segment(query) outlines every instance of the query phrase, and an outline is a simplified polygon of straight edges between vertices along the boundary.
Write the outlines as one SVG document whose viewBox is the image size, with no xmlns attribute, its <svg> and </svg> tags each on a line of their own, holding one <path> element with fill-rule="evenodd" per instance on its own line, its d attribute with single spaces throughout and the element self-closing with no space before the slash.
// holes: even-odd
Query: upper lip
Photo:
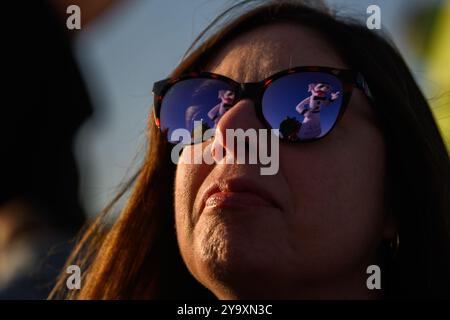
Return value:
<svg viewBox="0 0 450 320">
<path fill-rule="evenodd" d="M 205 206 L 207 199 L 212 195 L 219 192 L 245 192 L 252 193 L 264 199 L 270 203 L 275 207 L 281 210 L 281 205 L 276 201 L 271 193 L 250 180 L 239 178 L 232 179 L 222 180 L 207 187 L 202 194 L 199 213 L 201 213 Z"/>
</svg>

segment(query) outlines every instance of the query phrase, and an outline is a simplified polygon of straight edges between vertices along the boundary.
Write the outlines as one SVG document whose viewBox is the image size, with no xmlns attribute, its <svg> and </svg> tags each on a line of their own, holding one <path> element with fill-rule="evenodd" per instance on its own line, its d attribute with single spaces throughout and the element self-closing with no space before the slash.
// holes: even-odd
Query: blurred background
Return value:
<svg viewBox="0 0 450 320">
<path fill-rule="evenodd" d="M 75 42 L 75 50 L 93 100 L 95 112 L 93 117 L 83 125 L 77 137 L 76 150 L 80 166 L 83 204 L 89 214 L 93 215 L 102 208 L 124 178 L 143 142 L 149 108 L 152 102 L 151 90 L 153 82 L 165 78 L 177 64 L 198 33 L 218 14 L 235 1 L 219 0 L 127 0 L 117 5 L 102 17 L 82 30 Z M 448 142 L 450 138 L 450 1 L 425 0 L 327 0 L 329 6 L 351 17 L 368 17 L 366 10 L 369 5 L 376 4 L 381 8 L 382 31 L 391 35 L 430 101 Z"/>
<path fill-rule="evenodd" d="M 51 159 L 67 159 L 54 166 L 71 169 L 70 186 L 66 180 L 59 185 L 49 181 L 54 195 L 63 190 L 73 194 L 79 193 L 71 206 L 78 208 L 82 215 L 74 216 L 49 215 L 49 221 L 58 216 L 59 224 L 44 227 L 42 232 L 35 235 L 36 240 L 52 234 L 39 248 L 43 256 L 48 255 L 50 244 L 62 243 L 72 238 L 85 219 L 92 219 L 115 194 L 143 158 L 146 124 L 152 100 L 151 88 L 155 81 L 165 78 L 178 63 L 193 40 L 216 16 L 237 1 L 223 0 L 49 0 L 40 0 L 32 3 L 46 3 L 44 11 L 37 5 L 18 6 L 10 9 L 21 17 L 30 15 L 30 19 L 37 19 L 35 26 L 36 34 L 25 28 L 23 37 L 14 37 L 17 42 L 27 41 L 34 45 L 25 52 L 42 52 L 43 61 L 54 66 L 54 80 L 49 86 L 60 95 L 53 104 L 65 109 L 59 116 L 66 119 L 67 128 L 59 128 L 67 133 L 67 138 L 51 142 L 51 146 L 58 145 L 60 152 Z M 342 15 L 360 19 L 364 23 L 369 15 L 366 11 L 369 5 L 378 5 L 381 10 L 382 32 L 390 35 L 402 53 L 429 101 L 448 146 L 450 141 L 450 0 L 326 0 L 329 6 Z M 30 271 L 20 265 L 32 265 L 38 258 L 30 258 L 31 247 L 5 245 L 8 241 L 6 226 L 14 224 L 5 212 L 28 212 L 35 202 L 30 200 L 8 201 L 6 190 L 1 189 L 2 200 L 7 199 L 0 207 L 0 298 L 45 298 L 46 289 L 34 292 L 28 290 L 33 284 L 27 277 Z M 65 30 L 67 5 L 76 4 L 81 7 L 81 30 Z M 55 266 L 61 265 L 71 247 L 63 246 Z M 32 119 L 34 114 L 25 109 L 14 116 L 18 119 Z M 52 209 L 41 205 L 40 210 L 67 212 L 63 205 Z M 26 218 L 29 228 L 35 229 L 36 221 Z M 48 272 L 47 281 L 58 272 L 57 267 Z M 61 124 L 60 119 L 50 110 L 50 118 Z M 61 192 L 60 198 L 67 204 L 67 193 Z M 66 111 L 83 105 L 82 112 Z M 26 76 L 17 81 L 32 81 Z M 62 33 L 51 35 L 58 27 Z M 35 94 L 40 94 L 38 85 Z M 35 152 L 42 154 L 42 148 Z M 52 129 L 52 121 L 47 125 Z M 30 59 L 23 57 L 22 62 Z M 37 181 L 42 181 L 38 174 Z"/>
</svg>

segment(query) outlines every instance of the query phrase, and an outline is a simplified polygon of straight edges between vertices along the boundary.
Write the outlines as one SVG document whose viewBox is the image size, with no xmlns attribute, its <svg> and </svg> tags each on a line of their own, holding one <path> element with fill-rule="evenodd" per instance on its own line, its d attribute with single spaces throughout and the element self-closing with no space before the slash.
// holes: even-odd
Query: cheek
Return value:
<svg viewBox="0 0 450 320">
<path fill-rule="evenodd" d="M 193 234 L 194 222 L 192 218 L 193 205 L 199 189 L 209 172 L 207 165 L 201 164 L 186 164 L 180 162 L 177 166 L 174 191 L 175 209 L 175 217 L 177 237 L 181 252 L 184 258 L 189 251 L 189 248 L 192 248 L 193 240 Z M 182 152 L 180 159 L 181 160 L 193 154 L 193 147 L 185 147 Z"/>
<path fill-rule="evenodd" d="M 191 228 L 191 214 L 197 192 L 204 179 L 201 173 L 201 165 L 189 164 L 184 164 L 180 163 L 177 166 L 175 181 L 175 193 L 174 197 L 175 201 L 175 214 L 177 229 L 178 231 Z"/>
<path fill-rule="evenodd" d="M 333 134 L 322 140 L 312 144 L 300 146 L 287 146 L 283 148 L 280 166 L 285 176 L 291 191 L 295 205 L 295 211 L 292 224 L 296 227 L 297 241 L 298 251 L 303 252 L 317 262 L 324 264 L 330 263 L 336 265 L 338 261 L 349 263 L 362 259 L 368 252 L 372 252 L 379 242 L 382 232 L 384 201 L 384 174 L 385 170 L 384 145 L 379 135 L 361 135 L 347 136 L 345 129 L 340 132 L 336 130 Z"/>
</svg>

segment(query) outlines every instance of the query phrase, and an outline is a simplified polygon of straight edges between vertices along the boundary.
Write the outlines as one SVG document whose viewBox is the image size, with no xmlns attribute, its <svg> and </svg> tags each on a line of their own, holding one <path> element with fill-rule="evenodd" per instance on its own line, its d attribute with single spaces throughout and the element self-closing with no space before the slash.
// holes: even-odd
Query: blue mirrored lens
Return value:
<svg viewBox="0 0 450 320">
<path fill-rule="evenodd" d="M 343 100 L 343 87 L 341 81 L 333 75 L 325 73 L 315 72 L 304 72 L 291 74 L 274 80 L 265 91 L 262 101 L 262 111 L 265 118 L 273 129 L 279 129 L 280 133 L 280 138 L 291 141 L 299 141 L 310 140 L 320 138 L 329 132 L 336 122 Z"/>
<path fill-rule="evenodd" d="M 173 143 L 184 142 L 182 143 L 200 142 L 202 139 L 202 134 L 208 129 L 214 128 L 219 120 L 232 105 L 234 103 L 235 93 L 229 84 L 221 80 L 196 78 L 183 80 L 175 84 L 167 91 L 162 102 L 160 117 L 161 130 L 168 135 L 168 140 Z M 185 140 L 188 133 L 190 137 L 188 142 Z"/>
</svg>

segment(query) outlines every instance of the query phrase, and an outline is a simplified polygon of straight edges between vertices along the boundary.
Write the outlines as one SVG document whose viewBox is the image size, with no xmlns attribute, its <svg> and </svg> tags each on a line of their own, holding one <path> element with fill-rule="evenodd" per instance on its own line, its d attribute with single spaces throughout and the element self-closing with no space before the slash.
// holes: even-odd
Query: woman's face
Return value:
<svg viewBox="0 0 450 320">
<path fill-rule="evenodd" d="M 260 175 L 260 166 L 252 164 L 179 164 L 176 172 L 175 195 L 176 229 L 181 254 L 188 268 L 195 278 L 220 298 L 285 298 L 368 297 L 374 294 L 366 288 L 366 267 L 377 262 L 376 251 L 383 238 L 393 237 L 394 227 L 385 211 L 384 187 L 385 183 L 385 147 L 381 133 L 376 122 L 373 108 L 360 90 L 354 90 L 345 115 L 328 136 L 313 143 L 289 144 L 281 143 L 279 147 L 279 169 L 276 175 Z M 255 82 L 284 69 L 296 66 L 329 66 L 339 68 L 348 68 L 332 47 L 315 31 L 306 27 L 286 23 L 260 27 L 237 37 L 220 50 L 206 66 L 206 70 L 226 76 L 240 82 Z M 221 118 L 217 126 L 217 130 L 234 129 L 265 128 L 257 116 L 252 100 L 246 99 L 240 101 Z M 194 147 L 185 147 L 181 157 L 191 155 Z M 223 142 L 223 148 L 227 152 L 228 145 Z M 221 143 L 214 140 L 203 144 Z"/>
</svg>

